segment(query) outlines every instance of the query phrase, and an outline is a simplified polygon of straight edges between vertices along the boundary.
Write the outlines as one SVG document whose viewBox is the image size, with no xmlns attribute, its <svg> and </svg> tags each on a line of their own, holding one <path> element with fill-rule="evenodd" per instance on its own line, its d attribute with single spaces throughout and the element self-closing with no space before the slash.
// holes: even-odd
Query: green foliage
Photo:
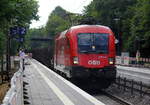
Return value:
<svg viewBox="0 0 150 105">
<path fill-rule="evenodd" d="M 62 31 L 66 29 L 68 25 L 68 22 L 60 17 L 56 15 L 51 15 L 48 21 L 46 26 L 46 30 L 48 35 L 53 36 L 57 33 Z"/>
<path fill-rule="evenodd" d="M 132 20 L 132 27 L 131 25 L 132 31 L 131 30 L 132 34 L 133 35 L 139 36 L 138 37 L 147 40 L 145 39 L 149 39 L 150 41 L 150 33 L 149 35 L 150 31 L 150 0 L 138 0 L 138 2 L 136 6 L 135 7 L 135 14 Z M 146 41 L 143 47 L 149 43 L 147 42 Z"/>
<path fill-rule="evenodd" d="M 128 51 L 135 55 L 137 49 L 137 45 L 134 41 L 139 40 L 139 47 L 142 52 L 145 52 L 141 55 L 147 54 L 148 55 L 149 50 L 145 50 L 150 48 L 149 39 L 150 41 L 150 0 L 93 0 L 90 5 L 87 6 L 84 11 L 84 17 L 92 16 L 93 17 L 97 20 L 98 20 L 100 24 L 108 26 L 112 28 L 116 35 L 116 38 L 118 38 L 118 34 L 117 36 L 118 32 L 122 39 L 122 50 L 124 51 Z M 120 19 L 116 21 L 115 22 L 116 19 Z"/>
<path fill-rule="evenodd" d="M 0 3 L 0 23 L 4 23 L 5 22 L 4 26 L 5 24 L 5 26 L 8 25 L 16 25 L 29 26 L 29 25 L 33 19 L 38 20 L 37 11 L 38 13 L 38 6 L 37 1 L 33 0 L 1 0 Z"/>
<path fill-rule="evenodd" d="M 33 0 L 0 0 L 0 25 L 1 23 L 0 28 L 0 50 L 2 53 L 4 49 L 3 45 L 5 45 L 2 43 L 7 43 L 2 39 L 6 39 L 6 37 L 8 34 L 9 28 L 15 26 L 22 26 L 29 27 L 29 25 L 31 22 L 31 20 L 38 20 L 39 16 L 37 14 L 38 10 L 38 6 L 37 1 Z M 12 45 L 14 45 L 13 48 L 17 48 L 17 44 L 14 44 L 17 42 L 13 41 L 12 40 Z M 15 50 L 17 49 L 12 49 Z"/>
<path fill-rule="evenodd" d="M 5 38 L 4 34 L 0 29 L 0 56 L 4 53 L 5 45 Z"/>
<path fill-rule="evenodd" d="M 77 24 L 81 17 L 79 14 L 75 14 L 68 12 L 59 6 L 55 8 L 50 15 L 46 25 L 45 27 L 37 29 L 30 29 L 27 36 L 27 39 L 31 39 L 31 38 L 36 37 L 41 37 L 39 38 L 48 37 L 54 39 L 55 35 L 57 35 L 57 33 L 59 33 L 67 29 L 71 26 Z M 51 41 L 47 44 L 46 42 L 45 44 L 41 42 L 36 41 L 36 42 L 34 41 L 32 42 L 29 40 L 27 42 L 26 40 L 26 45 L 28 49 L 36 48 L 47 47 L 53 47 L 54 45 L 54 40 Z"/>
<path fill-rule="evenodd" d="M 122 48 L 123 50 L 127 50 L 126 49 L 124 46 L 126 46 L 126 44 L 123 44 L 128 42 L 128 38 L 129 38 L 131 34 L 130 33 L 130 26 L 131 20 L 130 20 L 133 16 L 133 11 L 132 6 L 135 5 L 136 1 L 137 0 L 93 0 L 90 5 L 88 5 L 85 9 L 85 17 L 90 16 L 94 17 L 98 22 L 98 24 L 100 24 L 108 26 L 112 29 L 115 34 L 117 39 L 119 39 L 119 36 L 122 37 L 122 41 L 124 42 L 120 43 L 123 47 Z"/>
<path fill-rule="evenodd" d="M 45 28 L 46 28 L 47 35 L 53 37 L 58 33 L 65 30 L 69 27 L 70 23 L 70 21 L 68 21 L 70 17 L 69 18 L 69 13 L 60 7 L 58 7 L 60 6 L 56 7 L 54 11 L 53 11 L 49 17 L 48 21 Z"/>
<path fill-rule="evenodd" d="M 39 38 L 46 37 L 46 34 L 45 29 L 43 26 L 42 28 L 36 29 L 30 29 L 27 34 L 26 37 L 26 43 L 25 44 L 26 48 L 30 50 L 30 49 L 34 48 L 38 48 L 43 47 L 43 43 L 36 42 L 31 40 L 33 38 Z"/>
<path fill-rule="evenodd" d="M 129 6 L 133 4 L 136 1 L 134 0 L 93 0 L 90 5 L 87 6 L 85 10 L 85 15 L 88 16 L 92 16 L 99 20 L 101 24 L 106 25 L 112 27 L 113 27 L 114 23 L 114 19 L 117 18 L 126 19 L 126 12 Z"/>
<path fill-rule="evenodd" d="M 134 47 L 136 52 L 137 48 L 135 48 L 135 42 L 138 41 L 139 50 L 140 50 L 143 56 L 145 56 L 143 55 L 149 56 L 149 50 L 150 46 L 149 42 L 150 38 L 150 19 L 149 21 L 150 17 L 150 0 L 137 0 L 137 4 L 133 7 L 133 12 L 134 10 L 133 17 L 129 20 L 131 21 L 130 25 L 130 29 L 131 37 L 130 35 L 129 40 L 127 44 L 126 45 L 128 50 L 131 51 L 132 51 Z"/>
<path fill-rule="evenodd" d="M 47 23 L 45 27 L 44 28 L 46 36 L 54 38 L 56 34 L 65 30 L 71 26 L 80 23 L 82 23 L 83 20 L 90 19 L 89 17 L 92 17 L 91 20 L 92 21 L 92 18 L 95 19 L 98 25 L 99 24 L 109 26 L 113 31 L 115 33 L 117 40 L 120 36 L 121 37 L 120 44 L 122 48 L 122 51 L 129 51 L 134 57 L 138 46 L 139 45 L 140 50 L 144 53 L 140 55 L 149 55 L 150 51 L 145 49 L 150 49 L 150 43 L 149 45 L 150 35 L 150 0 L 93 0 L 89 5 L 85 7 L 84 12 L 82 15 L 70 13 L 58 6 L 55 9 L 50 15 Z M 139 44 L 137 45 L 137 39 L 139 42 Z M 37 33 L 36 33 L 36 35 L 41 35 Z"/>
<path fill-rule="evenodd" d="M 33 0 L 19 0 L 16 4 L 15 13 L 17 14 L 14 16 L 15 20 L 13 21 L 19 25 L 22 25 L 29 26 L 30 23 L 31 25 L 31 20 L 38 20 L 39 16 L 37 15 L 38 9 L 37 1 Z"/>
</svg>

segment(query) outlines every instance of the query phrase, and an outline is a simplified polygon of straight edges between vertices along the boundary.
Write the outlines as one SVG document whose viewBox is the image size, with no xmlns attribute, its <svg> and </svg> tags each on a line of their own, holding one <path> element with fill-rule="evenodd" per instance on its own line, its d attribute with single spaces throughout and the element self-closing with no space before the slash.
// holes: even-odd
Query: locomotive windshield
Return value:
<svg viewBox="0 0 150 105">
<path fill-rule="evenodd" d="M 102 33 L 82 33 L 78 34 L 78 51 L 81 53 L 105 53 L 103 54 L 108 53 L 108 34 Z"/>
</svg>

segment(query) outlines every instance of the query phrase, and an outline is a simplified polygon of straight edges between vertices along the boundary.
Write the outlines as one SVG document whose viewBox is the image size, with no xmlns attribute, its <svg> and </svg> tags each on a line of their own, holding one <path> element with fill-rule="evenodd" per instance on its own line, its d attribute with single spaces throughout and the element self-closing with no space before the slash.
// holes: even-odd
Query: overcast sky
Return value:
<svg viewBox="0 0 150 105">
<path fill-rule="evenodd" d="M 33 21 L 30 27 L 33 28 L 37 28 L 45 25 L 48 19 L 49 14 L 54 10 L 56 6 L 60 6 L 66 10 L 70 12 L 77 13 L 82 13 L 82 12 L 84 8 L 84 6 L 86 6 L 93 0 L 36 0 L 39 1 L 39 7 L 40 5 L 39 10 L 39 12 L 38 13 L 40 17 L 40 20 L 38 21 Z"/>
</svg>

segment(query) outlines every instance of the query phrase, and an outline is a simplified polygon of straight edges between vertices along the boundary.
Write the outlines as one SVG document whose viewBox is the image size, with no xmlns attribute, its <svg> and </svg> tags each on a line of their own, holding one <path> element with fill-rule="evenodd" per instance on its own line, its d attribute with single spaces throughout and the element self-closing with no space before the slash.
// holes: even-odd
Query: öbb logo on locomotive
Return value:
<svg viewBox="0 0 150 105">
<path fill-rule="evenodd" d="M 100 65 L 100 61 L 96 60 L 89 60 L 88 63 L 90 65 Z"/>
</svg>

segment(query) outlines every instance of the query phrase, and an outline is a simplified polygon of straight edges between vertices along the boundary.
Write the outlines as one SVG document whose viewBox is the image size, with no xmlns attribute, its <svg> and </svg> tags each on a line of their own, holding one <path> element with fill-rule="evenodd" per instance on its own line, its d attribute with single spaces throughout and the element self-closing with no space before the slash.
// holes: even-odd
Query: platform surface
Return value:
<svg viewBox="0 0 150 105">
<path fill-rule="evenodd" d="M 117 75 L 123 77 L 127 77 L 125 78 L 131 79 L 135 81 L 145 83 L 143 84 L 149 85 L 150 83 L 150 69 L 149 68 L 145 68 L 131 67 L 121 66 L 117 66 Z"/>
<path fill-rule="evenodd" d="M 31 105 L 104 105 L 104 104 L 92 96 L 82 90 L 59 75 L 54 72 L 34 59 L 31 59 L 27 62 L 30 62 L 30 65 L 26 65 L 25 67 L 24 76 L 25 74 L 24 81 L 28 83 L 30 83 L 24 87 L 26 88 L 27 90 L 27 96 L 29 97 L 28 102 L 30 102 Z"/>
</svg>

